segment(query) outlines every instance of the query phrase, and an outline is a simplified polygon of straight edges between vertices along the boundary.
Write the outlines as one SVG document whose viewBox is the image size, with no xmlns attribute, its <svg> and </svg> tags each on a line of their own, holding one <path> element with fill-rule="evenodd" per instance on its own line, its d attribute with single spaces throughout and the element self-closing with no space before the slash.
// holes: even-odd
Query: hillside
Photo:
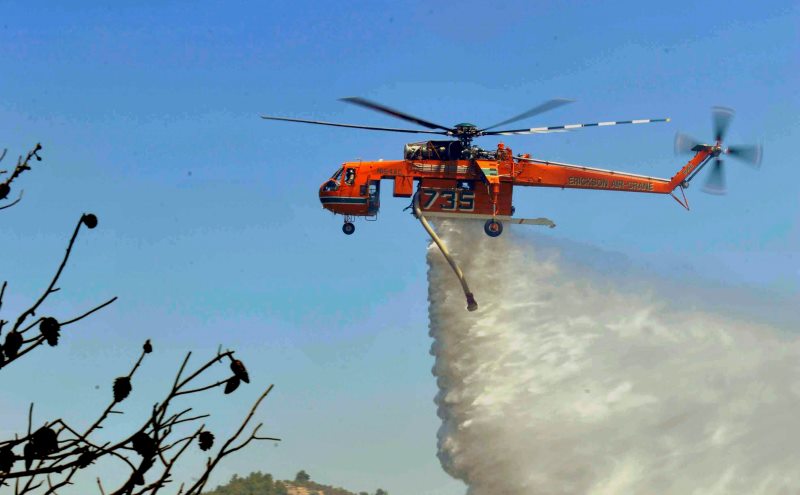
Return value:
<svg viewBox="0 0 800 495">
<path fill-rule="evenodd" d="M 227 484 L 219 486 L 211 491 L 204 492 L 204 495 L 389 495 L 386 491 L 379 488 L 372 494 L 365 491 L 357 492 L 352 492 L 342 488 L 321 484 L 311 480 L 309 475 L 302 469 L 292 481 L 286 480 L 275 480 L 271 474 L 264 474 L 259 471 L 251 473 L 246 477 L 234 475 Z"/>
</svg>

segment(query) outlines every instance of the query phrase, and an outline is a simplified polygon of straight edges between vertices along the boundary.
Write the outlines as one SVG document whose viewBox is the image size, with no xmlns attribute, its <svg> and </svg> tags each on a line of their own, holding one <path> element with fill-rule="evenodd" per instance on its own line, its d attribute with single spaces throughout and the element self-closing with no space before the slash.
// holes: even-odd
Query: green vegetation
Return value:
<svg viewBox="0 0 800 495">
<path fill-rule="evenodd" d="M 297 494 L 322 495 L 371 495 L 363 490 L 357 494 L 342 488 L 325 485 L 312 481 L 309 474 L 304 470 L 300 470 L 295 477 L 294 481 L 286 481 L 274 480 L 272 474 L 264 474 L 259 471 L 251 473 L 246 477 L 233 476 L 227 484 L 219 486 L 214 490 L 209 492 L 204 492 L 204 495 L 293 495 Z M 385 490 L 378 488 L 373 495 L 389 495 Z"/>
<path fill-rule="evenodd" d="M 250 474 L 246 477 L 240 477 L 234 474 L 228 484 L 219 486 L 214 490 L 209 492 L 205 492 L 205 495 L 289 495 L 284 483 L 278 481 L 274 481 L 271 474 L 263 474 L 259 471 Z"/>
</svg>

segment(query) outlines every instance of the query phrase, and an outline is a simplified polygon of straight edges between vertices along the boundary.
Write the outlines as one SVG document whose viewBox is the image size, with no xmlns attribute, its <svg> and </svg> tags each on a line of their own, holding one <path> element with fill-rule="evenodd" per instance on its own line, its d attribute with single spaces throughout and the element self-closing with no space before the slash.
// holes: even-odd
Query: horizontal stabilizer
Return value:
<svg viewBox="0 0 800 495">
<path fill-rule="evenodd" d="M 519 218 L 509 218 L 507 221 L 510 223 L 514 224 L 537 225 L 549 226 L 548 227 L 553 229 L 556 225 L 553 221 L 547 218 L 542 217 L 540 218 L 531 219 Z"/>
<path fill-rule="evenodd" d="M 450 218 L 473 219 L 479 219 L 484 220 L 495 219 L 502 222 L 507 222 L 511 224 L 538 225 L 548 226 L 548 227 L 552 228 L 556 226 L 554 222 L 547 218 L 536 218 L 534 219 L 518 218 L 502 215 L 495 216 L 482 214 L 459 213 L 437 212 L 429 212 L 425 211 L 424 216 L 432 218 Z"/>
</svg>

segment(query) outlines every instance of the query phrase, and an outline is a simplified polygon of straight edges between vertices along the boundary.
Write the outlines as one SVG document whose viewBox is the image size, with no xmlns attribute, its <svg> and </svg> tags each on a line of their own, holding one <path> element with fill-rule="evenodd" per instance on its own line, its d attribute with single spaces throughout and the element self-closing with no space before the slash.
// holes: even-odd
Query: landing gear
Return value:
<svg viewBox="0 0 800 495">
<path fill-rule="evenodd" d="M 355 227 L 353 223 L 349 222 L 345 222 L 342 227 L 342 230 L 344 234 L 349 235 L 353 234 L 355 230 Z"/>
<path fill-rule="evenodd" d="M 484 230 L 487 235 L 491 237 L 496 237 L 500 236 L 503 230 L 503 226 L 501 222 L 493 219 L 489 219 L 491 220 L 487 220 L 484 226 Z"/>
</svg>

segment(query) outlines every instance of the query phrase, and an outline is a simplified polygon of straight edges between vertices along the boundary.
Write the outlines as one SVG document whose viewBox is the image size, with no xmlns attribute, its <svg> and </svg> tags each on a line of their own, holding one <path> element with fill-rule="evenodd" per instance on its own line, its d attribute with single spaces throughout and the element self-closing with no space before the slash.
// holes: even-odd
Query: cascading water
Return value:
<svg viewBox="0 0 800 495">
<path fill-rule="evenodd" d="M 463 292 L 436 246 L 428 250 L 430 332 L 439 392 L 435 398 L 442 424 L 438 434 L 438 454 L 445 471 L 469 485 L 469 495 L 568 494 L 800 494 L 800 343 L 768 327 L 728 319 L 711 313 L 668 310 L 665 302 L 566 270 L 557 256 L 549 255 L 511 229 L 495 240 L 485 236 L 479 223 L 455 220 L 436 227 L 466 274 L 481 305 L 477 312 L 465 311 Z"/>
</svg>

